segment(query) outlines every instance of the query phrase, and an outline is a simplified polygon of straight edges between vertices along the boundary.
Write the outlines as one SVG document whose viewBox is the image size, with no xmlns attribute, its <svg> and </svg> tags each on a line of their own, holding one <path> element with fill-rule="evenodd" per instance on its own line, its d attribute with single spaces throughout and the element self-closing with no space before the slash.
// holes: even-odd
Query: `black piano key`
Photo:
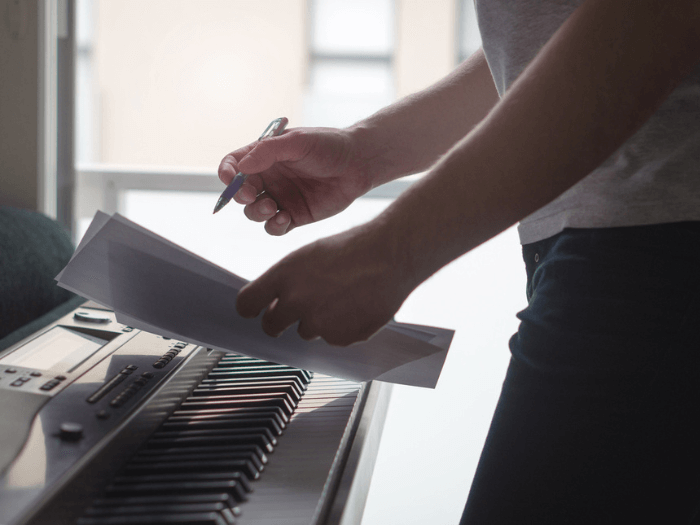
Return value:
<svg viewBox="0 0 700 525">
<path fill-rule="evenodd" d="M 167 448 L 192 446 L 193 447 L 210 445 L 215 446 L 219 445 L 252 444 L 259 446 L 266 452 L 271 453 L 274 449 L 273 445 L 264 434 L 255 433 L 257 434 L 248 434 L 217 436 L 201 436 L 183 437 L 161 438 L 151 438 L 146 443 L 146 448 Z"/>
<path fill-rule="evenodd" d="M 193 418 L 181 418 L 177 420 L 169 420 L 162 424 L 160 429 L 164 431 L 211 429 L 240 428 L 249 428 L 262 427 L 268 429 L 273 435 L 278 436 L 282 434 L 282 427 L 272 418 L 252 418 L 240 417 L 209 419 Z"/>
<path fill-rule="evenodd" d="M 163 495 L 170 495 L 175 501 L 181 494 L 198 494 L 210 492 L 219 493 L 223 492 L 230 494 L 233 499 L 239 503 L 246 500 L 245 492 L 239 482 L 234 480 L 220 480 L 216 481 L 191 481 L 173 482 L 145 483 L 125 485 L 119 484 L 115 485 L 113 483 L 106 488 L 105 494 L 109 496 Z"/>
<path fill-rule="evenodd" d="M 280 407 L 252 406 L 242 406 L 244 407 L 226 408 L 211 408 L 194 410 L 180 409 L 174 412 L 168 420 L 176 421 L 180 417 L 204 417 L 212 418 L 222 416 L 249 417 L 256 417 L 273 418 L 282 426 L 286 425 L 289 419 L 286 413 Z"/>
<path fill-rule="evenodd" d="M 221 516 L 227 525 L 235 525 L 235 513 L 224 504 L 219 502 L 215 503 L 211 503 L 181 504 L 179 503 L 152 505 L 116 506 L 92 507 L 88 508 L 85 512 L 85 517 L 100 517 L 105 516 L 110 517 L 123 516 L 133 518 L 134 515 L 142 515 L 155 514 L 159 515 L 216 513 Z"/>
<path fill-rule="evenodd" d="M 207 513 L 187 513 L 165 514 L 141 514 L 113 516 L 107 516 L 80 518 L 77 521 L 77 525 L 180 525 L 231 525 L 220 513 L 214 512 Z"/>
<path fill-rule="evenodd" d="M 244 435 L 263 435 L 272 446 L 276 446 L 277 442 L 276 438 L 268 428 L 262 427 L 253 427 L 249 428 L 239 428 L 209 429 L 199 430 L 195 429 L 189 430 L 175 430 L 171 431 L 165 430 L 159 430 L 152 435 L 152 439 L 169 438 L 206 437 L 213 437 L 211 438 Z"/>
<path fill-rule="evenodd" d="M 148 460 L 155 458 L 171 456 L 176 457 L 193 454 L 220 454 L 224 456 L 227 454 L 250 454 L 251 457 L 257 457 L 264 465 L 268 461 L 266 453 L 259 446 L 251 444 L 246 444 L 242 445 L 205 446 L 201 447 L 180 447 L 156 449 L 142 449 L 137 452 L 132 461 Z"/>
<path fill-rule="evenodd" d="M 245 493 L 249 493 L 251 490 L 250 482 L 247 476 L 243 473 L 239 471 L 226 472 L 172 473 L 156 473 L 141 475 L 121 475 L 116 477 L 112 482 L 113 486 L 122 485 L 130 485 L 150 483 L 162 483 L 196 481 L 234 481 L 238 482 Z"/>
<path fill-rule="evenodd" d="M 239 381 L 222 379 L 219 383 L 215 381 L 207 383 L 201 382 L 196 388 L 209 388 L 225 386 L 244 387 L 250 386 L 277 385 L 291 386 L 300 394 L 302 394 L 304 389 L 304 384 L 295 376 L 277 376 L 279 377 L 267 378 L 259 378 L 247 380 L 244 379 Z"/>
<path fill-rule="evenodd" d="M 212 370 L 210 373 L 224 371 L 245 371 L 254 372 L 261 376 L 267 376 L 282 371 L 288 371 L 290 375 L 296 375 L 302 378 L 310 379 L 310 375 L 306 371 L 285 365 L 272 364 L 242 363 L 229 362 L 225 361 L 220 361 Z"/>
<path fill-rule="evenodd" d="M 271 364 L 276 364 L 278 363 L 273 363 L 269 361 L 266 361 L 262 359 L 233 353 L 227 353 L 221 357 L 221 360 L 235 361 L 250 362 L 261 362 Z"/>
<path fill-rule="evenodd" d="M 219 502 L 197 503 L 180 503 L 176 501 L 171 503 L 163 504 L 139 505 L 92 506 L 86 509 L 85 516 L 109 516 L 131 514 L 174 513 L 219 512 L 224 510 L 231 511 L 224 503 Z"/>
<path fill-rule="evenodd" d="M 231 396 L 230 400 L 229 398 L 189 397 L 180 405 L 180 409 L 185 410 L 200 410 L 222 408 L 233 408 L 273 406 L 280 407 L 288 417 L 292 414 L 295 405 L 291 404 L 289 400 L 282 397 L 242 396 Z"/>
<path fill-rule="evenodd" d="M 149 496 L 133 496 L 119 497 L 99 498 L 95 500 L 92 505 L 102 507 L 125 506 L 144 505 L 148 506 L 168 504 L 173 504 L 173 499 L 172 495 L 153 495 Z M 237 502 L 229 493 L 219 492 L 207 492 L 209 493 L 189 494 L 179 494 L 177 497 L 177 502 L 183 504 L 192 504 L 221 503 L 231 510 L 236 514 L 240 513 L 240 509 L 237 506 Z"/>
<path fill-rule="evenodd" d="M 223 367 L 256 369 L 264 372 L 271 370 L 281 370 L 286 369 L 294 372 L 299 371 L 303 372 L 306 377 L 310 379 L 312 377 L 312 373 L 308 371 L 287 365 L 279 364 L 261 360 L 241 360 L 235 358 L 231 359 L 224 356 L 217 364 L 214 369 Z"/>
<path fill-rule="evenodd" d="M 203 379 L 199 386 L 202 387 L 210 386 L 233 385 L 253 383 L 259 383 L 266 384 L 273 381 L 280 381 L 289 382 L 297 386 L 300 390 L 305 391 L 308 386 L 306 382 L 301 380 L 298 376 L 280 375 L 273 378 L 253 376 L 252 377 L 228 378 L 221 378 L 213 379 L 207 378 Z"/>
<path fill-rule="evenodd" d="M 243 460 L 251 462 L 258 472 L 262 471 L 267 460 L 265 455 L 265 462 L 255 453 L 250 451 L 243 453 L 203 453 L 189 454 L 185 453 L 149 456 L 136 456 L 132 457 L 128 465 L 124 468 L 124 472 L 131 472 L 131 468 L 137 468 L 141 465 L 155 463 L 167 463 L 186 462 L 191 461 L 201 463 L 220 461 L 224 462 L 229 461 Z"/>
<path fill-rule="evenodd" d="M 305 389 L 300 381 L 292 381 L 288 380 L 278 381 L 254 381 L 242 380 L 240 381 L 223 379 L 221 380 L 215 380 L 209 383 L 200 383 L 191 395 L 199 395 L 199 391 L 205 395 L 208 392 L 213 391 L 217 392 L 228 388 L 243 389 L 259 387 L 264 388 L 276 388 L 279 390 L 287 391 L 293 395 L 300 397 L 304 395 Z M 236 390 L 241 392 L 245 393 L 245 390 Z"/>
<path fill-rule="evenodd" d="M 274 369 L 262 370 L 252 367 L 247 369 L 243 368 L 242 369 L 234 368 L 221 370 L 217 368 L 213 370 L 208 374 L 207 379 L 214 379 L 243 378 L 249 378 L 262 376 L 270 378 L 293 375 L 299 378 L 303 383 L 308 384 L 310 379 L 307 373 L 301 370 L 284 368 L 278 369 Z"/>
<path fill-rule="evenodd" d="M 186 397 L 183 403 L 188 403 L 187 407 L 193 408 L 192 403 L 200 403 L 215 402 L 219 403 L 229 401 L 248 401 L 265 400 L 264 403 L 273 406 L 278 406 L 286 411 L 289 410 L 293 412 L 295 407 L 299 404 L 299 399 L 285 392 L 263 392 L 246 394 L 242 393 L 233 394 L 229 394 L 225 392 L 218 392 L 214 391 L 204 395 Z M 270 399 L 279 400 L 270 404 Z"/>
<path fill-rule="evenodd" d="M 216 472 L 230 472 L 239 471 L 245 474 L 249 479 L 254 480 L 259 478 L 260 471 L 252 461 L 245 459 L 224 460 L 224 459 L 211 460 L 185 461 L 179 459 L 175 461 L 157 461 L 145 463 L 131 463 L 124 468 L 123 473 L 127 475 L 152 474 L 171 472 L 177 473 Z"/>
<path fill-rule="evenodd" d="M 217 409 L 209 410 L 209 409 L 193 411 L 179 410 L 170 415 L 167 421 L 169 423 L 175 423 L 189 421 L 233 421 L 243 419 L 255 419 L 272 420 L 279 428 L 284 429 L 286 425 L 285 416 L 283 411 L 275 407 L 266 408 L 266 407 L 245 407 L 241 409 L 233 409 L 225 410 Z"/>
<path fill-rule="evenodd" d="M 218 385 L 216 386 L 198 387 L 192 392 L 192 396 L 219 396 L 247 394 L 275 394 L 279 392 L 285 393 L 289 396 L 296 402 L 300 401 L 302 394 L 294 385 L 290 383 L 272 382 L 268 384 L 225 386 Z"/>
<path fill-rule="evenodd" d="M 292 408 L 298 404 L 300 397 L 286 391 L 282 390 L 261 391 L 257 392 L 253 391 L 249 392 L 236 392 L 230 393 L 215 389 L 208 392 L 201 392 L 197 395 L 191 395 L 185 398 L 184 402 L 201 402 L 205 400 L 210 400 L 249 399 L 253 400 L 258 399 L 282 399 Z"/>
<path fill-rule="evenodd" d="M 244 356 L 240 356 L 224 355 L 219 361 L 219 363 L 238 363 L 242 365 L 262 365 L 271 366 L 269 365 L 278 366 L 289 366 L 287 365 L 282 365 L 261 359 Z"/>
<path fill-rule="evenodd" d="M 180 410 L 214 410 L 256 407 L 266 407 L 271 406 L 276 407 L 282 410 L 287 418 L 294 412 L 294 408 L 284 399 L 270 397 L 266 398 L 238 399 L 235 398 L 229 399 L 203 399 L 201 398 L 190 401 L 184 401 L 180 406 Z"/>
</svg>

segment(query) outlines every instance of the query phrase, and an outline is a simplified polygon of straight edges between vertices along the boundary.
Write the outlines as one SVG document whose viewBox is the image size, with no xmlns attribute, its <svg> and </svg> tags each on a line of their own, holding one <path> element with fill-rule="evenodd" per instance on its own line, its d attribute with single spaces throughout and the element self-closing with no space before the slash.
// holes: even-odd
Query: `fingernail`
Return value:
<svg viewBox="0 0 700 525">
<path fill-rule="evenodd" d="M 269 202 L 264 202 L 261 206 L 261 211 L 266 214 L 272 213 L 275 211 L 275 207 Z"/>
<path fill-rule="evenodd" d="M 275 221 L 278 225 L 282 225 L 286 223 L 287 221 L 286 217 L 282 215 L 278 215 L 275 219 Z"/>
</svg>

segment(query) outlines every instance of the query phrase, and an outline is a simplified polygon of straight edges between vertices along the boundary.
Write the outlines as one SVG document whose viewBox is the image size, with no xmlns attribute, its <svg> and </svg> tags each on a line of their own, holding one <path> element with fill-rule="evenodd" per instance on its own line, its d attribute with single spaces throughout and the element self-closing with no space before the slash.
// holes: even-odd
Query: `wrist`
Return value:
<svg viewBox="0 0 700 525">
<path fill-rule="evenodd" d="M 367 119 L 359 122 L 349 127 L 344 130 L 350 141 L 353 160 L 364 175 L 368 185 L 368 191 L 394 179 L 395 164 L 390 157 L 391 147 L 384 138 L 381 128 Z"/>
<path fill-rule="evenodd" d="M 383 213 L 373 219 L 357 227 L 361 240 L 357 239 L 359 243 L 363 244 L 368 252 L 373 254 L 372 258 L 379 267 L 384 281 L 391 284 L 390 288 L 394 290 L 405 299 L 423 280 L 423 273 L 416 265 L 420 262 L 412 251 L 414 244 L 411 239 L 412 233 L 406 229 L 406 225 L 403 221 L 397 220 L 395 216 Z"/>
</svg>

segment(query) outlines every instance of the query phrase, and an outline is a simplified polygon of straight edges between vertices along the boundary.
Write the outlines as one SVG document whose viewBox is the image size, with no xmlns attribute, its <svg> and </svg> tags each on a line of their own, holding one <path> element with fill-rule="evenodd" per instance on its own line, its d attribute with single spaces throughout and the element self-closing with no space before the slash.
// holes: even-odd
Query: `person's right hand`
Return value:
<svg viewBox="0 0 700 525">
<path fill-rule="evenodd" d="M 343 210 L 357 198 L 372 188 L 372 182 L 355 140 L 348 131 L 330 128 L 299 128 L 287 130 L 284 134 L 254 142 L 225 156 L 219 167 L 218 174 L 222 182 L 228 185 L 239 170 L 249 176 L 234 197 L 234 201 L 245 205 L 244 213 L 251 221 L 266 222 L 265 229 L 270 235 L 283 235 L 295 227 L 325 219 Z"/>
</svg>

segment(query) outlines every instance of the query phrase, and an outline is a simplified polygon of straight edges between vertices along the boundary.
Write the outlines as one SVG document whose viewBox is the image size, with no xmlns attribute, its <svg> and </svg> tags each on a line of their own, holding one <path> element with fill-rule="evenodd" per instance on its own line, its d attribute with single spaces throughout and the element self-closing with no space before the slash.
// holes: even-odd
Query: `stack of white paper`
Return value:
<svg viewBox="0 0 700 525">
<path fill-rule="evenodd" d="M 56 278 L 60 286 L 114 310 L 119 322 L 168 337 L 224 351 L 236 353 L 356 381 L 376 380 L 432 388 L 436 385 L 450 345 L 454 331 L 445 329 L 391 322 L 368 341 L 345 347 L 332 346 L 321 340 L 304 341 L 292 327 L 277 338 L 268 337 L 262 330 L 259 319 L 244 319 L 237 314 L 235 304 L 238 291 L 247 281 L 174 244 L 117 214 L 111 216 L 98 212 L 68 265 Z"/>
</svg>

